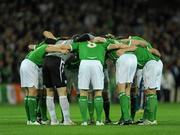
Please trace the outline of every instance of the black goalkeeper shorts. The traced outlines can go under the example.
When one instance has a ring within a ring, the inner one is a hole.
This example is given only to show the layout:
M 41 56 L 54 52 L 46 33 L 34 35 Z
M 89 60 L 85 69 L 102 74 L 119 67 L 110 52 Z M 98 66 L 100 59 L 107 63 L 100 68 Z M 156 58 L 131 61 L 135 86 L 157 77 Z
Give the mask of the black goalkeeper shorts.
M 55 56 L 46 56 L 44 60 L 43 69 L 43 84 L 44 84 L 46 88 L 56 88 L 65 87 L 67 83 L 67 80 L 65 75 L 64 66 L 65 62 L 60 58 Z

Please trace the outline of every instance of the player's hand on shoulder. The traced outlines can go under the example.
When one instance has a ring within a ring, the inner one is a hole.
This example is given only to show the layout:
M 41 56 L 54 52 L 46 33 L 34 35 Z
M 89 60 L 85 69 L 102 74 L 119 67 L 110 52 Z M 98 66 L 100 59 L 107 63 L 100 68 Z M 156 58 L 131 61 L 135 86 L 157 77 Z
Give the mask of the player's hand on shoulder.
M 61 52 L 65 54 L 69 53 L 69 50 L 67 49 L 61 49 Z
M 106 42 L 106 39 L 102 37 L 98 37 L 100 36 L 96 37 L 93 39 L 94 44 L 95 43 L 100 42 Z
M 132 51 L 133 49 L 133 51 L 137 49 L 137 46 L 131 46 L 132 47 L 130 47 Z
M 56 37 L 49 31 L 44 31 L 43 34 L 46 38 L 55 39 L 56 41 Z
M 28 47 L 29 50 L 34 50 L 34 49 L 36 45 L 32 44 L 28 45 Z
M 120 49 L 116 51 L 117 56 L 122 56 L 120 55 L 124 54 L 124 50 L 122 49 Z

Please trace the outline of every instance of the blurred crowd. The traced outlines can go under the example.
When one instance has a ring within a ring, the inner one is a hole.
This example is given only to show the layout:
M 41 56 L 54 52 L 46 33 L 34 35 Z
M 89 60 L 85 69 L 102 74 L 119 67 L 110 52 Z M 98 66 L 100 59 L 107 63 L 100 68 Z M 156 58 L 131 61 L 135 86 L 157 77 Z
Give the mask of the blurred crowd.
M 163 93 L 165 95 L 163 100 L 176 100 L 176 95 L 178 95 L 178 87 L 180 87 L 180 38 L 180 9 L 178 9 L 180 2 L 177 0 L 166 1 L 160 0 L 135 0 L 137 1 L 129 0 L 43 0 L 39 1 L 35 0 L 16 0 L 8 2 L 8 0 L 0 3 L 0 76 L 0 83 L 19 83 L 19 67 L 22 60 L 25 56 L 28 50 L 27 45 L 31 43 L 36 43 L 43 40 L 42 31 L 47 30 L 52 31 L 55 35 L 62 36 L 71 36 L 78 33 L 90 32 L 96 35 L 103 35 L 109 33 L 119 36 L 138 35 L 143 37 L 152 43 L 155 48 L 159 49 L 162 55 L 162 59 L 164 64 L 164 69 L 162 85 Z

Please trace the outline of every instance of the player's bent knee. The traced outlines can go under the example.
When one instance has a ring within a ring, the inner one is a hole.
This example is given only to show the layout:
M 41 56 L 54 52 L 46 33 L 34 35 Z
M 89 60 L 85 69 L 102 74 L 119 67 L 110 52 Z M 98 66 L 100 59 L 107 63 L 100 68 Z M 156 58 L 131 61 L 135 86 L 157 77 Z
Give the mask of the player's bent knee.
M 146 90 L 145 94 L 146 92 L 146 95 L 152 94 L 156 94 L 156 90 L 152 89 L 148 89 L 150 90 Z
M 49 88 L 46 89 L 47 96 L 49 96 L 53 97 L 54 96 L 54 92 L 53 89 Z
M 102 96 L 102 90 L 96 90 L 95 93 L 95 97 L 98 96 Z
M 122 84 L 118 83 L 117 86 L 117 91 L 118 93 L 125 92 L 126 84 L 124 83 Z
M 36 88 L 34 87 L 30 88 L 28 88 L 28 95 L 31 96 L 37 96 L 38 92 Z
M 88 91 L 86 90 L 80 90 L 80 96 L 88 96 Z
M 60 87 L 62 88 L 57 88 L 58 95 L 61 96 L 67 96 L 67 91 L 66 87 Z

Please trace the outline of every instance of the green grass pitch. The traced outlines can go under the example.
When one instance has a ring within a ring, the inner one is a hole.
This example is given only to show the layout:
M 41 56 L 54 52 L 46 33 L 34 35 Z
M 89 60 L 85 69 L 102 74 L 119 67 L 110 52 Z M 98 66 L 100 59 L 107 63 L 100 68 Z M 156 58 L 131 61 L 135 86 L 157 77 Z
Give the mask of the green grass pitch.
M 45 125 L 39 126 L 27 126 L 26 123 L 26 119 L 24 107 L 23 105 L 14 106 L 4 105 L 0 105 L 0 135 L 32 135 L 30 134 L 39 135 L 51 135 L 55 134 L 64 135 L 62 134 L 71 135 L 112 135 L 110 134 L 119 135 L 180 135 L 180 104 L 159 104 L 158 115 L 157 114 L 158 121 L 158 125 L 154 126 L 139 126 L 135 125 L 129 126 L 117 126 L 113 125 L 99 126 L 82 126 L 78 125 L 74 126 L 43 126 Z M 78 106 L 77 104 L 71 104 L 71 114 L 72 120 L 79 123 L 81 122 L 81 118 Z M 115 104 L 114 103 L 111 107 L 111 118 L 114 122 L 115 121 L 119 119 L 119 105 Z M 57 110 L 57 113 L 60 114 L 60 110 L 58 106 L 56 106 Z M 138 114 L 136 118 L 136 119 L 140 118 L 142 114 Z M 60 119 L 60 115 L 58 115 L 59 120 Z

